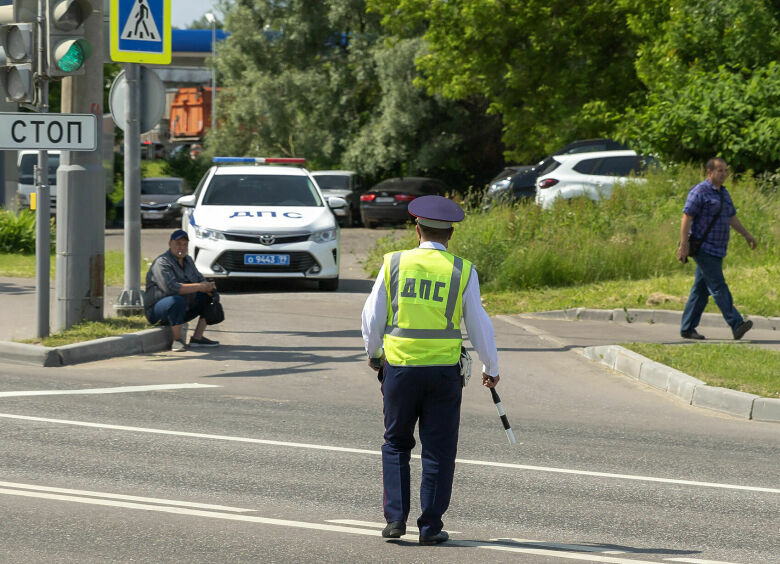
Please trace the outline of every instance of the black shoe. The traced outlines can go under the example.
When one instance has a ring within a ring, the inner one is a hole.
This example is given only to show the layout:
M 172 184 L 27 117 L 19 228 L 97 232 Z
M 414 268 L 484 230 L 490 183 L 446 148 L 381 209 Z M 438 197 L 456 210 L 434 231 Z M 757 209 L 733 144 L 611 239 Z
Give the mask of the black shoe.
M 753 322 L 750 320 L 746 320 L 742 324 L 733 331 L 733 336 L 735 340 L 740 340 L 753 326 Z
M 445 531 L 443 530 L 435 535 L 427 536 L 419 535 L 419 544 L 424 545 L 433 545 L 442 543 L 448 540 L 450 535 Z
M 688 331 L 681 331 L 681 337 L 687 339 L 704 340 L 705 338 L 704 336 L 698 333 L 695 329 L 692 329 Z
M 189 345 L 191 347 L 215 347 L 219 345 L 218 341 L 213 340 L 203 337 L 199 339 L 194 336 L 190 338 Z
M 402 521 L 395 521 L 387 524 L 382 533 L 382 538 L 399 538 L 406 533 L 406 523 Z

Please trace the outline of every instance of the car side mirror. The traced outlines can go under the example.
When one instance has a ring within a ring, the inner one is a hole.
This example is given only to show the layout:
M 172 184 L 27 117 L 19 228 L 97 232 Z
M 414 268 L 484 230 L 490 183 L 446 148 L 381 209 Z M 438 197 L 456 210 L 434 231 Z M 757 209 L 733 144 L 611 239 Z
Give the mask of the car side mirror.
M 195 207 L 195 195 L 186 195 L 188 196 L 183 196 L 178 199 L 177 202 L 180 206 L 192 208 Z
M 336 209 L 343 208 L 347 206 L 347 201 L 343 198 L 334 196 L 327 199 L 328 206 L 332 209 Z

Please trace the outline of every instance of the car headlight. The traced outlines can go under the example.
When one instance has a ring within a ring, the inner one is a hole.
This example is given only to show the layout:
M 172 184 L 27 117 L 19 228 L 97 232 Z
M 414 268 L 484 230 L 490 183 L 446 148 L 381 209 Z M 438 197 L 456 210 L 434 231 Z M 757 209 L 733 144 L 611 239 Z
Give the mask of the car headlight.
M 196 225 L 195 224 L 194 229 L 196 237 L 204 239 L 217 240 L 224 240 L 225 238 L 224 233 L 216 230 L 204 228 Z
M 312 241 L 319 243 L 324 243 L 336 240 L 338 236 L 338 229 L 327 229 L 329 230 L 320 231 L 312 233 L 309 238 Z
M 493 183 L 489 187 L 487 192 L 491 194 L 502 191 L 508 188 L 510 184 L 510 179 L 506 178 Z

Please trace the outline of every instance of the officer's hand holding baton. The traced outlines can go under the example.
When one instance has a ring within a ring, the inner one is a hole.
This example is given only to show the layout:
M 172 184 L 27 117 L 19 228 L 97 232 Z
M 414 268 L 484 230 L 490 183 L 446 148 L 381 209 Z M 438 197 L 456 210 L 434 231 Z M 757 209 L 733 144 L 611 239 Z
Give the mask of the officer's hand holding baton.
M 496 407 L 510 443 L 515 444 L 516 440 L 507 417 L 499 396 L 495 390 L 495 387 L 500 380 L 500 376 L 492 377 L 483 372 L 483 386 L 487 387 L 490 389 L 493 401 Z

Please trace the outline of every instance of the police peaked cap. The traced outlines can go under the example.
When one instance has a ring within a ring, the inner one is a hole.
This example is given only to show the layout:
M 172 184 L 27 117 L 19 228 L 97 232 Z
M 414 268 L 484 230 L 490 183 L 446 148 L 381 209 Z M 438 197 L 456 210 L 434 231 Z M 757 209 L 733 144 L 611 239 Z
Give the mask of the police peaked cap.
M 461 207 L 455 202 L 445 197 L 434 195 L 420 196 L 409 203 L 408 209 L 409 213 L 417 218 L 419 224 L 428 227 L 440 229 L 447 229 L 451 228 L 453 223 L 462 221 L 465 217 L 465 213 Z

